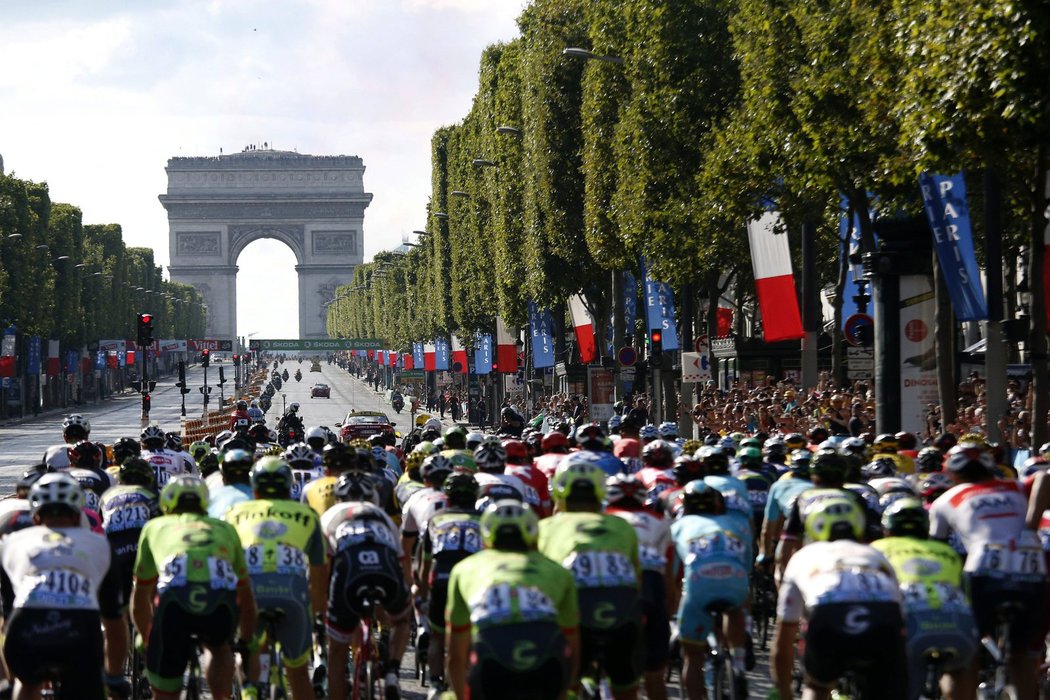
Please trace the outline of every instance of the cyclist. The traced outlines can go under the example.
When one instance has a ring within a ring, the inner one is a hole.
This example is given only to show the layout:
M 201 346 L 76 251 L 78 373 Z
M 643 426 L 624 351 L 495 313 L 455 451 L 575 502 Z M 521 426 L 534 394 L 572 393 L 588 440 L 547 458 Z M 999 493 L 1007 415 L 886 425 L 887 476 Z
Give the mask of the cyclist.
M 435 454 L 426 458 L 421 467 L 421 474 L 425 487 L 412 494 L 403 507 L 401 527 L 401 542 L 405 552 L 412 554 L 415 550 L 419 535 L 424 531 L 430 518 L 445 506 L 446 498 L 441 486 L 452 471 L 452 462 L 442 454 Z
M 605 671 L 617 700 L 637 697 L 637 687 L 644 667 L 640 604 L 640 567 L 638 538 L 633 527 L 622 518 L 601 512 L 605 489 L 605 473 L 587 452 L 572 453 L 559 467 L 553 481 L 554 515 L 540 522 L 538 550 L 571 571 L 577 583 L 581 621 L 581 673 L 586 677 L 597 660 L 597 652 L 603 649 Z
M 284 451 L 282 456 L 292 470 L 293 480 L 291 498 L 296 501 L 300 500 L 305 485 L 311 481 L 324 476 L 324 472 L 320 464 L 320 459 L 317 453 L 306 443 L 296 443 L 291 445 Z
M 408 501 L 412 494 L 426 487 L 422 480 L 421 469 L 422 463 L 428 455 L 423 450 L 415 449 L 406 456 L 405 463 L 406 467 L 404 472 L 395 486 L 394 495 L 399 508 L 403 509 L 404 504 Z
M 669 444 L 663 441 L 657 440 L 647 443 L 642 451 L 641 459 L 643 466 L 636 474 L 646 488 L 649 500 L 654 502 L 664 498 L 664 492 L 673 489 L 676 484 L 675 476 L 671 470 L 675 463 L 675 458 Z
M 506 462 L 504 473 L 519 478 L 525 488 L 525 501 L 531 505 L 539 518 L 550 515 L 551 507 L 549 480 L 544 471 L 537 466 L 537 461 L 547 456 L 542 455 L 534 460 L 531 456 L 519 454 L 515 440 L 506 440 L 501 443 L 506 453 Z M 556 464 L 564 454 L 560 454 L 554 463 L 556 468 Z M 564 436 L 560 433 L 555 433 L 564 441 Z
M 429 623 L 429 642 L 427 651 L 431 685 L 438 694 L 445 686 L 441 675 L 444 668 L 446 609 L 449 578 L 453 567 L 459 562 L 481 549 L 480 512 L 474 508 L 478 495 L 478 483 L 471 474 L 451 474 L 444 482 L 442 489 L 447 499 L 447 506 L 431 518 L 422 537 L 422 557 L 418 576 L 420 597 L 427 601 L 427 615 Z
M 234 665 L 232 644 L 236 630 L 242 640 L 253 640 L 256 620 L 256 608 L 244 556 L 236 530 L 230 524 L 207 516 L 208 490 L 201 478 L 191 475 L 179 475 L 171 479 L 161 491 L 160 504 L 163 515 L 148 522 L 142 531 L 135 565 L 131 612 L 135 627 L 146 643 L 146 671 L 157 700 L 174 700 L 179 697 L 187 664 L 194 649 L 194 637 L 210 652 L 211 660 L 206 673 L 208 686 L 216 700 L 226 700 L 231 697 Z
M 753 510 L 747 485 L 739 479 L 730 475 L 729 456 L 723 447 L 705 447 L 698 453 L 703 469 L 705 482 L 720 491 L 725 501 L 726 515 L 737 518 L 741 526 L 745 526 L 754 532 Z M 749 558 L 753 550 L 749 549 Z
M 182 438 L 180 434 L 175 432 L 167 432 L 165 435 L 165 448 L 178 455 L 182 459 L 185 473 L 196 473 L 196 463 L 191 453 L 183 448 Z
M 760 448 L 751 446 L 741 448 L 738 456 L 740 467 L 734 476 L 747 487 L 748 500 L 751 505 L 751 515 L 756 534 L 761 532 L 766 505 L 770 489 L 778 477 L 776 471 L 763 463 Z
M 280 644 L 293 700 L 315 697 L 308 666 L 312 650 L 312 610 L 326 610 L 328 576 L 325 543 L 318 517 L 310 507 L 291 498 L 294 479 L 291 468 L 282 458 L 271 456 L 262 459 L 251 468 L 250 478 L 254 499 L 234 505 L 223 518 L 237 529 L 259 612 L 279 613 L 275 623 L 276 639 L 266 641 Z M 249 677 L 264 682 L 253 666 Z
M 596 464 L 605 471 L 608 477 L 624 471 L 624 463 L 611 452 L 611 445 L 599 424 L 595 423 L 590 423 L 577 428 L 575 434 L 575 440 L 580 450 L 590 452 L 598 458 Z M 678 426 L 674 426 L 676 434 Z M 675 439 L 676 435 L 669 440 Z
M 726 607 L 724 630 L 731 653 L 735 684 L 738 696 L 747 697 L 747 686 L 745 672 L 746 650 L 745 616 L 742 607 L 749 595 L 749 574 L 752 533 L 749 524 L 744 524 L 738 517 L 727 517 L 724 494 L 703 479 L 688 482 L 682 492 L 683 515 L 671 525 L 671 535 L 676 553 L 675 566 L 684 568 L 684 575 L 676 582 L 682 587 L 678 612 L 679 633 L 685 657 L 682 672 L 689 699 L 705 697 L 703 666 L 708 654 L 708 634 L 715 632 L 711 606 L 720 603 Z
M 118 467 L 127 459 L 140 456 L 141 452 L 141 447 L 139 441 L 134 438 L 128 437 L 119 438 L 112 446 L 113 462 L 110 468 Z
M 89 438 L 91 428 L 90 421 L 81 414 L 72 414 L 65 417 L 62 424 L 63 430 L 63 443 L 51 446 L 45 452 L 42 461 L 54 470 L 60 470 L 68 468 L 68 447 Z
M 23 684 L 20 698 L 39 697 L 45 679 L 59 680 L 71 697 L 100 700 L 106 696 L 104 686 L 115 692 L 131 692 L 121 670 L 127 651 L 127 632 L 117 564 L 106 539 L 80 526 L 83 494 L 79 484 L 67 474 L 44 474 L 31 488 L 28 496 L 34 525 L 8 535 L 0 546 L 0 578 L 4 624 L 3 655 L 8 671 Z
M 351 469 L 356 468 L 362 456 L 357 448 L 352 448 L 339 442 L 325 446 L 322 455 L 322 463 L 324 467 L 324 476 L 312 480 L 303 487 L 301 501 L 309 505 L 320 516 L 337 502 L 334 489 L 340 475 Z
M 14 494 L 0 499 L 0 538 L 14 532 L 34 525 L 32 509 L 28 497 L 31 487 L 42 477 L 46 474 L 51 473 L 44 464 L 38 464 L 26 470 L 16 484 Z M 87 520 L 82 515 L 82 524 L 89 527 Z
M 480 445 L 474 452 L 473 456 L 479 470 L 475 476 L 478 484 L 479 509 L 483 511 L 486 504 L 508 498 L 525 503 L 534 509 L 539 506 L 539 502 L 529 502 L 526 497 L 526 487 L 519 478 L 505 473 L 506 461 L 506 451 L 500 444 Z
M 346 667 L 351 639 L 360 622 L 363 606 L 359 591 L 366 586 L 381 589 L 383 596 L 379 603 L 389 616 L 392 629 L 384 683 L 387 700 L 397 700 L 400 696 L 398 676 L 402 657 L 409 641 L 411 607 L 406 581 L 410 580 L 409 561 L 398 540 L 397 528 L 390 518 L 376 503 L 376 493 L 372 476 L 350 471 L 340 477 L 335 490 L 339 502 L 322 515 L 321 525 L 332 553 L 332 569 L 327 610 L 328 668 L 340 669 Z M 329 697 L 333 700 L 345 700 L 348 694 L 345 674 L 335 673 L 329 676 Z
M 239 419 L 245 419 L 251 421 L 251 416 L 248 412 L 248 405 L 246 400 L 238 400 L 235 405 L 235 409 L 230 416 L 229 427 L 232 431 Z
M 976 667 L 971 664 L 978 642 L 978 635 L 973 615 L 962 591 L 962 559 L 948 544 L 929 539 L 929 517 L 921 501 L 915 498 L 903 498 L 890 505 L 883 514 L 882 523 L 886 537 L 871 544 L 883 554 L 894 568 L 900 586 L 908 630 L 907 655 L 909 666 L 909 698 L 918 699 L 922 693 L 925 680 L 925 653 L 932 650 L 942 653 L 944 662 L 941 670 L 949 674 L 947 697 L 967 698 L 976 696 Z
M 448 586 L 446 679 L 458 698 L 553 698 L 562 697 L 576 672 L 580 649 L 577 590 L 571 573 L 535 550 L 538 536 L 537 515 L 516 501 L 498 502 L 481 516 L 480 529 L 484 549 L 453 566 Z
M 866 535 L 866 518 L 863 506 L 846 491 L 816 500 L 805 511 L 805 530 L 810 543 L 800 549 L 788 562 L 780 587 L 770 665 L 772 678 L 781 698 L 792 698 L 794 649 L 801 620 L 807 619 L 803 665 L 806 699 L 826 700 L 841 677 L 850 670 L 857 673 L 862 686 L 861 697 L 882 698 L 907 698 L 907 673 L 900 592 L 892 566 L 878 550 L 858 542 Z
M 633 475 L 619 474 L 606 479 L 606 513 L 625 519 L 635 530 L 639 543 L 639 558 L 641 569 L 641 602 L 645 625 L 645 664 L 644 679 L 647 698 L 651 700 L 665 700 L 667 696 L 664 673 L 669 656 L 670 630 L 668 607 L 668 587 L 673 585 L 674 575 L 672 559 L 669 555 L 673 550 L 670 527 L 666 518 L 646 508 L 647 494 L 644 485 Z
M 894 434 L 879 434 L 872 445 L 872 450 L 871 461 L 881 458 L 888 458 L 896 464 L 896 472 L 903 474 L 913 474 L 915 471 L 915 464 L 912 458 L 899 453 L 899 445 L 897 437 Z
M 147 522 L 159 514 L 159 504 L 154 482 L 155 474 L 153 466 L 141 458 L 135 457 L 126 460 L 119 466 L 118 485 L 107 490 L 101 498 L 99 512 L 102 518 L 102 527 L 120 566 L 122 589 L 124 600 L 130 600 L 132 577 L 141 531 Z
M 165 448 L 166 436 L 160 426 L 150 425 L 143 429 L 140 437 L 144 453 L 142 457 L 152 464 L 155 470 L 157 487 L 162 488 L 173 476 L 185 473 L 192 473 L 192 470 L 187 470 L 188 464 L 181 454 Z
M 1042 617 L 1046 583 L 1046 564 L 1041 544 L 1035 532 L 1026 526 L 1028 504 L 1022 489 L 1016 481 L 999 479 L 994 476 L 996 465 L 990 453 L 978 444 L 962 442 L 949 450 L 946 468 L 956 485 L 930 506 L 930 534 L 933 539 L 946 540 L 951 532 L 957 533 L 967 553 L 963 569 L 964 583 L 971 602 L 981 637 L 994 634 L 998 621 L 1000 606 L 1010 605 L 1011 654 L 1006 659 L 1009 679 L 1019 697 L 1036 697 L 1036 667 L 1030 655 L 1037 646 L 1041 649 Z
M 245 450 L 233 449 L 225 452 L 220 468 L 222 485 L 210 490 L 208 512 L 211 517 L 221 519 L 229 509 L 238 503 L 251 500 L 252 494 L 250 479 L 250 474 L 254 459 L 252 454 Z

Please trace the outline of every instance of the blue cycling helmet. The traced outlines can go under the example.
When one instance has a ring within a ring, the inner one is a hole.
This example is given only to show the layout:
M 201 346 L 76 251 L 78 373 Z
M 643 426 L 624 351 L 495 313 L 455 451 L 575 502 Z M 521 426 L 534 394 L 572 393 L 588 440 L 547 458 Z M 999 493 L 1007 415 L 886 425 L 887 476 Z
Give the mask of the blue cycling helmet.
M 611 417 L 608 421 L 608 427 L 611 432 L 618 430 L 621 426 L 623 421 L 623 417 L 617 413 Z
M 657 427 L 651 424 L 647 424 L 639 430 L 639 437 L 644 441 L 653 440 L 659 438 L 659 433 Z
M 679 433 L 678 425 L 675 423 L 667 421 L 660 424 L 657 430 L 661 439 L 673 439 L 677 437 Z

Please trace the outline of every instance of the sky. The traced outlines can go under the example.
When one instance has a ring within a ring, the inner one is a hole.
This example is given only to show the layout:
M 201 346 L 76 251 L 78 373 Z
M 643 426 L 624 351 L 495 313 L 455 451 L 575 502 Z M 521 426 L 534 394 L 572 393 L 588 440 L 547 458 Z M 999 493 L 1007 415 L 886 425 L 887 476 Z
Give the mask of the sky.
M 235 153 L 251 143 L 313 155 L 359 155 L 365 162 L 364 188 L 375 195 L 363 222 L 365 258 L 400 245 L 403 236 L 423 227 L 430 186 L 430 137 L 436 128 L 462 120 L 477 89 L 478 65 L 484 46 L 517 36 L 516 20 L 526 0 L 88 0 L 3 0 L 0 11 L 0 150 L 7 174 L 48 183 L 53 201 L 74 204 L 82 209 L 85 223 L 120 223 L 127 245 L 153 247 L 159 264 L 168 263 L 168 224 L 158 197 L 167 188 L 164 168 L 169 157 Z M 238 334 L 266 338 L 298 337 L 297 285 L 292 251 L 268 238 L 251 244 L 238 259 Z

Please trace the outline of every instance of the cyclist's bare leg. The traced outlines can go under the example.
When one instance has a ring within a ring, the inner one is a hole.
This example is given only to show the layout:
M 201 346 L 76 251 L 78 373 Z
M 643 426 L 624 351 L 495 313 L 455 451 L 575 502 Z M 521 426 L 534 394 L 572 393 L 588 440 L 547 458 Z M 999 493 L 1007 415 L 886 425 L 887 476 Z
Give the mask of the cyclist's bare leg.
M 28 685 L 22 684 L 21 681 L 15 681 L 15 687 L 14 700 L 40 700 L 43 686 L 43 683 L 38 684 Z
M 439 633 L 435 630 L 431 630 L 427 654 L 427 661 L 430 672 L 432 678 L 444 668 L 445 664 L 444 632 Z
M 226 643 L 218 646 L 208 646 L 211 657 L 206 673 L 206 679 L 214 700 L 228 700 L 232 693 L 232 682 L 235 669 L 234 656 L 230 644 Z
M 744 671 L 743 657 L 745 652 L 747 631 L 745 611 L 742 607 L 728 612 L 724 617 L 723 629 L 732 657 L 734 670 Z
M 688 700 L 707 700 L 704 676 L 704 665 L 707 657 L 708 649 L 707 644 L 696 644 L 683 641 L 681 646 L 683 654 L 683 663 L 682 672 Z
M 379 611 L 379 618 L 383 625 L 389 624 L 391 628 L 390 645 L 388 655 L 390 661 L 400 662 L 404 655 L 409 643 L 411 635 L 411 608 L 407 608 L 396 620 L 384 610 Z
M 646 671 L 644 675 L 644 679 L 646 694 L 649 700 L 667 700 L 668 697 L 665 679 L 666 675 L 666 666 L 662 666 L 660 669 L 653 671 Z
M 310 676 L 308 663 L 295 668 L 285 666 L 285 670 L 291 692 L 292 700 L 315 700 L 315 696 L 311 677 Z
M 1027 648 L 1012 653 L 1007 659 L 1007 667 L 1010 687 L 1012 686 L 1017 698 L 1038 698 L 1038 667 L 1034 658 L 1029 654 Z
M 329 636 L 328 645 L 328 697 L 332 700 L 345 700 L 348 696 L 348 680 L 345 672 L 349 658 L 350 644 L 336 641 Z
M 979 680 L 979 670 L 976 654 L 975 661 L 967 668 L 960 671 L 948 673 L 942 676 L 940 686 L 945 700 L 965 700 L 976 697 Z
M 815 687 L 807 684 L 803 689 L 802 700 L 830 700 L 831 694 L 831 688 Z

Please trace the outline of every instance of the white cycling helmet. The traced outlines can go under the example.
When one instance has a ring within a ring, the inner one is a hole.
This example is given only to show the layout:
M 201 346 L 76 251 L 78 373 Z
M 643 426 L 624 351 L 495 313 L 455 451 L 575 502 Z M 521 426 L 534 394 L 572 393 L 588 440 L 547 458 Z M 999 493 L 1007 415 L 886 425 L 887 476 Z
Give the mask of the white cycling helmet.
M 52 505 L 60 505 L 65 506 L 79 514 L 83 509 L 85 500 L 82 488 L 75 478 L 64 472 L 47 473 L 34 483 L 30 490 L 28 497 L 31 512 L 34 516 L 41 508 Z
M 87 418 L 80 414 L 72 414 L 65 417 L 63 421 L 63 431 L 64 431 L 71 427 L 79 427 L 86 433 L 90 433 L 91 427 L 90 422 Z
M 141 433 L 140 438 L 143 443 L 151 441 L 159 441 L 163 444 L 166 440 L 166 435 L 162 428 L 156 425 L 148 425 Z
M 289 411 L 293 412 L 298 412 L 300 405 L 298 402 L 292 402 L 289 406 Z
M 296 443 L 288 447 L 283 455 L 283 459 L 290 465 L 298 463 L 306 462 L 313 466 L 315 455 L 314 451 L 306 443 Z
M 328 432 L 323 426 L 314 426 L 306 430 L 305 439 L 308 443 L 311 440 L 320 440 L 324 442 L 328 442 Z

